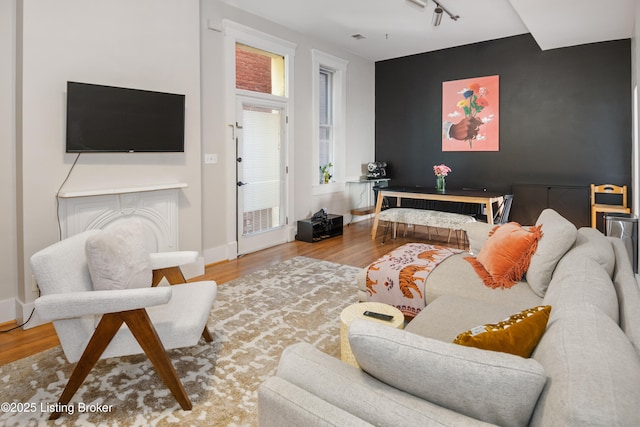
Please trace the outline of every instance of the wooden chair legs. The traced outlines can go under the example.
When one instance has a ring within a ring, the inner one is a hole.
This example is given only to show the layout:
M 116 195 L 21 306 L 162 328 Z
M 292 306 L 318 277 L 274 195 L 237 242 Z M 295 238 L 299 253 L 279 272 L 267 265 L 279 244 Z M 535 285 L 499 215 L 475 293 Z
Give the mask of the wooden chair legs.
M 205 326 L 202 335 L 202 336 L 206 342 L 210 342 L 209 343 L 213 341 L 213 337 L 210 332 L 206 324 Z
M 90 340 L 81 357 L 77 363 L 65 388 L 58 402 L 60 405 L 67 405 L 85 379 L 120 327 L 123 322 L 123 319 L 113 314 L 109 315 L 104 315 Z M 59 412 L 53 412 L 48 419 L 53 420 L 57 419 L 62 414 Z
M 159 284 L 163 277 L 166 277 L 167 281 L 171 284 L 181 284 L 187 282 L 179 266 L 170 267 L 154 270 L 153 269 L 152 286 L 153 288 Z
M 125 322 L 162 379 L 168 387 L 184 411 L 193 408 L 187 394 L 147 313 L 143 308 L 124 312 L 104 314 L 102 318 L 76 366 L 58 402 L 62 408 L 67 405 L 96 363 L 121 326 Z M 49 419 L 54 420 L 60 417 L 61 412 L 53 412 Z

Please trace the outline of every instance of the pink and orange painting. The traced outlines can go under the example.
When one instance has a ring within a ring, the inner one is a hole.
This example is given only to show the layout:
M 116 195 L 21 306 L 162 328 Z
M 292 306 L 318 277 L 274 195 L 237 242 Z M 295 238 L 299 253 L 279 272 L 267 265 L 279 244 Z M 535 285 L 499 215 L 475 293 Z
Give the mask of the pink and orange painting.
M 499 75 L 443 82 L 442 109 L 442 151 L 499 151 Z

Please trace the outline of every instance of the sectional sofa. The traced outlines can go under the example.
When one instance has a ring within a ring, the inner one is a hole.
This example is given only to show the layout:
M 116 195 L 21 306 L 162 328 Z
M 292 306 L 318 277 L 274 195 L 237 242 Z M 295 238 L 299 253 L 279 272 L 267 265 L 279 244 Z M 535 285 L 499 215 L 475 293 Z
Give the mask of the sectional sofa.
M 553 210 L 544 210 L 536 222 L 542 233 L 523 280 L 508 289 L 487 287 L 464 253 L 449 257 L 431 272 L 425 285 L 426 307 L 402 330 L 366 320 L 353 321 L 349 329 L 350 345 L 361 368 L 355 368 L 304 343 L 294 344 L 283 351 L 276 375 L 266 380 L 259 388 L 258 415 L 259 426 L 437 426 L 469 426 L 492 425 L 515 426 L 640 426 L 640 291 L 622 240 L 609 238 L 592 228 L 577 229 Z M 483 325 L 493 325 L 524 309 L 551 306 L 548 320 L 529 357 L 451 343 L 462 333 Z M 491 240 L 492 225 L 472 223 L 466 226 L 473 255 L 479 258 L 482 250 Z

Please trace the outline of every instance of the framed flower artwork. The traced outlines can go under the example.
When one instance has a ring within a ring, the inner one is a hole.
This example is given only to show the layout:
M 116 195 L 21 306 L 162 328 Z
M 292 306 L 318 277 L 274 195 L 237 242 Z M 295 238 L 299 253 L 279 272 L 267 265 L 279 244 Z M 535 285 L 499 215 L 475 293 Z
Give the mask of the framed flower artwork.
M 443 82 L 442 91 L 442 151 L 499 151 L 499 75 Z

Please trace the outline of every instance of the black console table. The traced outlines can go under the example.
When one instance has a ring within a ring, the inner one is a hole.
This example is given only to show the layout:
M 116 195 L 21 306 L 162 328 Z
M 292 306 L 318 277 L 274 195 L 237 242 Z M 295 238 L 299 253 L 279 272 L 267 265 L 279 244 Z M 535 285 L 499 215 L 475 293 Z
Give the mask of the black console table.
M 552 208 L 579 228 L 590 226 L 590 190 L 588 186 L 553 185 L 539 184 L 512 184 L 514 199 L 510 219 L 525 225 L 533 225 L 542 211 L 547 208 Z
M 327 214 L 326 220 L 317 220 L 308 219 L 297 221 L 297 231 L 296 240 L 313 243 L 319 241 L 332 237 L 338 236 L 343 234 L 343 219 L 342 215 Z

